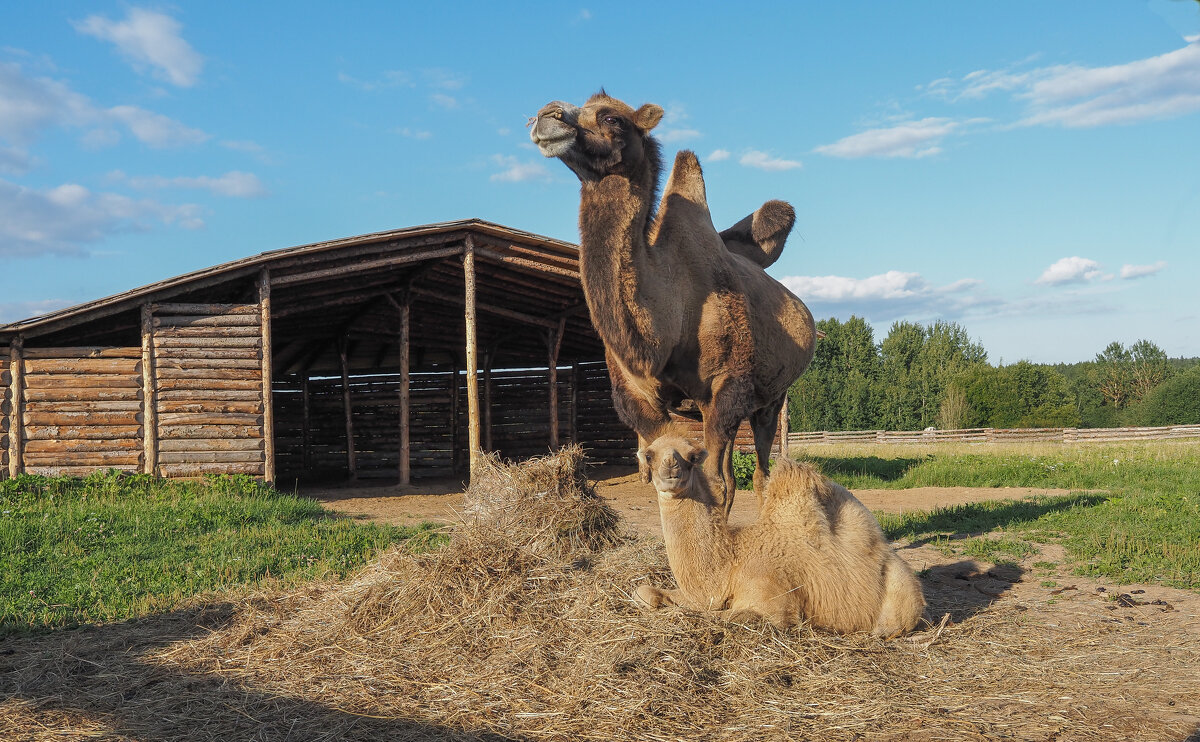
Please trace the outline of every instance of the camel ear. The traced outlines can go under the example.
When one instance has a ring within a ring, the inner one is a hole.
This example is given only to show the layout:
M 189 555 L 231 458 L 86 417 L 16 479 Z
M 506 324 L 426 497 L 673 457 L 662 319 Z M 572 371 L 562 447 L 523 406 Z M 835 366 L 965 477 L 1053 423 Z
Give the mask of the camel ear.
M 634 122 L 642 131 L 647 132 L 654 128 L 660 122 L 664 115 L 664 111 L 660 106 L 648 103 L 640 107 L 634 114 Z

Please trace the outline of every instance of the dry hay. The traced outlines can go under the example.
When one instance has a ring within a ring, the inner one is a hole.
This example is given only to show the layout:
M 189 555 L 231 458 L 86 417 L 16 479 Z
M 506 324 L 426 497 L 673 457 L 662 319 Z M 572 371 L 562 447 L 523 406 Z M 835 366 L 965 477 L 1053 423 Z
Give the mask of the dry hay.
M 0 657 L 0 727 L 21 730 L 11 739 L 391 739 L 670 740 L 679 739 L 929 739 L 1182 740 L 1195 730 L 1200 710 L 1200 650 L 1188 636 L 1157 636 L 1155 628 L 1083 615 L 1071 622 L 1047 608 L 1008 601 L 967 604 L 937 593 L 929 595 L 932 612 L 956 619 L 908 640 L 884 642 L 865 636 L 839 636 L 803 629 L 780 631 L 764 623 L 740 625 L 671 610 L 643 614 L 628 599 L 633 587 L 646 580 L 669 583 L 662 543 L 625 534 L 617 517 L 588 487 L 577 448 L 512 467 L 491 459 L 470 490 L 466 516 L 446 547 L 420 555 L 394 549 L 349 581 L 192 609 L 169 617 L 13 642 L 11 654 Z

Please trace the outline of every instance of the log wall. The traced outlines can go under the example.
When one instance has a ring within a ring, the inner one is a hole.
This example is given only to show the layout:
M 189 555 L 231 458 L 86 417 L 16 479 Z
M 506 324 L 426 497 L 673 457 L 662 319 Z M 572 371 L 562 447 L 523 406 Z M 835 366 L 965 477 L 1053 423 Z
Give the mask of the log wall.
M 98 469 L 113 468 L 126 471 L 139 471 L 142 467 L 142 369 L 140 348 L 24 348 L 22 398 L 9 403 L 21 405 L 24 436 L 19 451 L 21 470 L 30 474 L 55 475 L 82 475 Z
M 162 304 L 150 306 L 153 388 L 148 390 L 157 422 L 156 460 L 147 468 L 165 477 L 197 476 L 208 473 L 221 473 L 265 476 L 266 444 L 264 430 L 262 316 L 259 304 Z
M 9 347 L 0 347 L 0 480 L 7 478 L 9 473 L 9 433 L 10 419 L 12 408 L 10 400 L 11 376 L 8 369 Z

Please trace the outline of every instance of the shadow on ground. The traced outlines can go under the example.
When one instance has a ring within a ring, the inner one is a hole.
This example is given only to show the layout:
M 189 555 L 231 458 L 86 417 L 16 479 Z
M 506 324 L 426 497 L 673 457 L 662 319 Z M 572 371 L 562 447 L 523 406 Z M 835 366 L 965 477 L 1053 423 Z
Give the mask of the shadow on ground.
M 1110 499 L 1107 493 L 1080 493 L 1061 497 L 1039 497 L 1017 501 L 989 501 L 958 505 L 882 524 L 889 541 L 905 538 L 911 539 L 929 534 L 935 535 L 912 542 L 913 547 L 924 544 L 946 534 L 976 534 L 1035 521 L 1050 513 L 1081 507 L 1093 507 Z
M 99 736 L 105 739 L 240 740 L 389 740 L 506 742 L 512 738 L 480 730 L 453 729 L 412 720 L 372 718 L 305 700 L 269 695 L 229 682 L 217 674 L 193 674 L 145 660 L 146 656 L 173 642 L 187 640 L 219 629 L 233 617 L 230 604 L 214 604 L 134 621 L 62 631 L 5 641 L 0 656 L 0 726 L 26 740 Z
M 952 622 L 959 623 L 983 611 L 1010 591 L 1014 584 L 1022 581 L 1026 571 L 1014 565 L 997 566 L 987 569 L 971 559 L 950 564 L 932 567 L 922 572 L 921 581 L 927 604 L 926 616 L 936 625 L 943 615 L 949 614 Z

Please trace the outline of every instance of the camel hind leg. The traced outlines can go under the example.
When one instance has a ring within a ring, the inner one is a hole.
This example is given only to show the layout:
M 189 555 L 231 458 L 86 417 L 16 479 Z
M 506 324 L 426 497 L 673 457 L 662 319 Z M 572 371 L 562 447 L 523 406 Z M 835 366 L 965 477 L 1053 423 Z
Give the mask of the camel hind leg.
M 764 501 L 764 496 L 767 479 L 769 475 L 769 465 L 770 455 L 779 423 L 779 415 L 786 401 L 786 392 L 783 397 L 767 406 L 753 412 L 750 418 L 750 424 L 753 432 L 756 455 L 756 466 L 753 477 L 754 492 L 761 512 Z
M 884 596 L 879 615 L 871 632 L 876 636 L 884 638 L 892 638 L 909 632 L 917 625 L 923 614 L 926 605 L 920 581 L 906 563 L 898 556 L 893 553 L 892 558 L 885 566 L 884 575 Z

